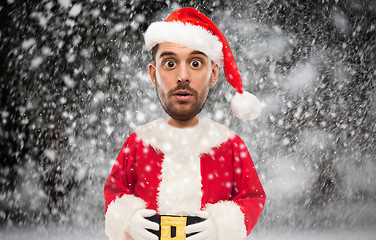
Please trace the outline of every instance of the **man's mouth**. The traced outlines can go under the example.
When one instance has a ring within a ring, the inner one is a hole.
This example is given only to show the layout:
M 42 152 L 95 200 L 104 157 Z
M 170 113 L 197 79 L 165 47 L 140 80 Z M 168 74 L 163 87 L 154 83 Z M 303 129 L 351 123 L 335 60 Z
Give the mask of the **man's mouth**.
M 192 95 L 192 93 L 190 91 L 186 90 L 180 90 L 176 91 L 173 95 L 177 101 L 189 101 L 191 99 Z

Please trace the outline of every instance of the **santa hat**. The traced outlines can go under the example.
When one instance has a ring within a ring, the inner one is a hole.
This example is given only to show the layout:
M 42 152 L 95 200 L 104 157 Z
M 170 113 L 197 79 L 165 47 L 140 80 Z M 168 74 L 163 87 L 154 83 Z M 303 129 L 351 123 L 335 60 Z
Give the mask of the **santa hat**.
M 235 116 L 243 120 L 252 120 L 256 118 L 260 115 L 262 106 L 259 100 L 252 94 L 243 89 L 241 77 L 231 50 L 227 41 L 223 34 L 215 24 L 207 17 L 202 13 L 195 9 L 191 8 L 182 8 L 175 11 L 164 21 L 152 23 L 148 28 L 144 36 L 146 49 L 150 50 L 159 43 L 166 42 L 173 42 L 200 51 L 204 53 L 220 66 L 223 66 L 226 80 L 232 85 L 237 92 L 231 102 L 231 108 Z

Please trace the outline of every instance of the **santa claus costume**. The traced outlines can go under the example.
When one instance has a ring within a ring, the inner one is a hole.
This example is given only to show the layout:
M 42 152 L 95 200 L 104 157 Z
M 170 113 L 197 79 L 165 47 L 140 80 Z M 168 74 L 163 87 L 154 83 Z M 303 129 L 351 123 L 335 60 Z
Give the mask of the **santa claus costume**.
M 112 240 L 124 240 L 128 231 L 129 223 L 134 212 L 143 208 L 155 210 L 158 215 L 195 216 L 198 211 L 207 211 L 213 219 L 216 226 L 218 240 L 237 240 L 244 239 L 255 226 L 264 206 L 265 200 L 265 194 L 250 155 L 244 142 L 226 127 L 203 117 L 196 126 L 185 128 L 176 128 L 168 124 L 168 120 L 160 119 L 139 127 L 135 132 L 128 137 L 122 147 L 105 185 L 104 191 L 105 201 L 105 230 L 108 237 Z M 238 103 L 232 103 L 233 110 L 238 117 L 248 119 L 254 119 L 259 113 L 260 103 L 253 95 L 244 92 L 241 84 L 241 80 L 233 56 L 226 40 L 222 34 L 211 20 L 197 10 L 190 8 L 184 8 L 176 11 L 165 21 L 151 24 L 145 35 L 146 48 L 150 50 L 154 46 L 162 42 L 174 42 L 203 52 L 218 64 L 223 64 L 227 81 L 232 85 L 238 93 Z

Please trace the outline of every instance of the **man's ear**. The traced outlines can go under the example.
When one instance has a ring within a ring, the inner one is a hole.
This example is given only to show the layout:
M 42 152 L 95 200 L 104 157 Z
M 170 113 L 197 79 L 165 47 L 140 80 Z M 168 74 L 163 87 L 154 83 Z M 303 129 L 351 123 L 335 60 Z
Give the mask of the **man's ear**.
M 218 80 L 219 74 L 219 68 L 218 64 L 214 63 L 213 63 L 212 67 L 212 71 L 210 85 L 211 87 L 215 85 Z
M 154 86 L 156 87 L 156 68 L 155 63 L 151 62 L 150 64 L 149 62 L 148 68 L 148 72 L 151 80 Z

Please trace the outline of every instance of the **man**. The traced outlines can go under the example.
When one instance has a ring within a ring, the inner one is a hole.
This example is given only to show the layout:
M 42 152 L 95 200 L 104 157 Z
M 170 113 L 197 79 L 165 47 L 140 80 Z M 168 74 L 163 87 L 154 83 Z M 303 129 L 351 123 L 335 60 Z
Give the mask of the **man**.
M 105 186 L 106 215 L 105 226 L 106 234 L 111 240 L 130 239 L 138 240 L 143 239 L 151 240 L 158 239 L 157 234 L 163 239 L 212 240 L 244 239 L 251 231 L 256 224 L 265 203 L 265 194 L 250 156 L 244 142 L 227 128 L 206 118 L 199 119 L 198 115 L 205 103 L 209 90 L 218 80 L 219 67 L 223 62 L 226 79 L 239 92 L 231 106 L 237 117 L 251 119 L 259 114 L 259 102 L 254 96 L 243 91 L 240 77 L 233 56 L 226 40 L 223 35 L 211 20 L 197 10 L 190 8 L 183 8 L 174 12 L 163 22 L 157 22 L 150 25 L 145 35 L 146 48 L 153 51 L 154 62 L 149 64 L 148 70 L 152 83 L 156 88 L 161 104 L 169 116 L 168 120 L 160 119 L 139 127 L 126 140 L 118 156 Z

